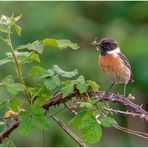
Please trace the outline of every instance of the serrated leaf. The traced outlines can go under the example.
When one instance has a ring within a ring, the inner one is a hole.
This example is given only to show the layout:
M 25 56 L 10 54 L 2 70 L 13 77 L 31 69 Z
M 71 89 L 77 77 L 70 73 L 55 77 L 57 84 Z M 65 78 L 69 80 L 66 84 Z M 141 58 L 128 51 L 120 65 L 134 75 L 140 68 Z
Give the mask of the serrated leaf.
M 42 43 L 44 46 L 48 46 L 57 47 L 58 49 L 58 45 L 57 40 L 51 38 L 47 38 L 43 40 L 42 39 Z
M 82 119 L 81 127 L 82 129 L 82 136 L 84 140 L 85 143 L 90 144 L 94 144 L 98 142 L 99 142 L 100 139 L 102 135 L 102 130 L 101 126 L 97 123 L 95 118 L 92 113 L 93 112 L 88 111 L 87 112 L 83 118 Z
M 24 84 L 16 83 L 12 83 L 14 84 L 10 84 L 6 85 L 6 89 L 12 94 L 15 95 L 19 92 L 23 91 L 25 88 Z
M 33 59 L 29 58 L 31 59 L 27 58 L 30 57 L 31 53 L 29 52 L 19 52 L 15 50 L 14 52 L 17 58 L 17 61 L 18 59 L 21 63 L 22 61 L 25 63 L 29 63 L 33 61 Z M 8 58 L 12 60 L 13 61 L 14 60 L 11 52 L 7 52 L 6 54 Z M 26 59 L 27 59 L 28 60 L 26 60 Z M 25 60 L 25 61 L 24 61 L 24 60 Z
M 90 85 L 93 91 L 98 91 L 100 87 L 96 82 L 91 80 L 87 80 L 86 82 Z
M 1 103 L 0 104 L 0 116 L 3 116 L 8 109 L 8 103 L 9 102 L 5 101 Z
M 80 107 L 84 108 L 85 107 L 90 109 L 90 107 L 91 109 L 93 105 L 91 103 L 87 102 L 82 102 L 80 105 Z
M 33 128 L 33 122 L 31 118 L 27 118 L 21 122 L 18 128 L 19 131 L 21 135 L 27 135 L 31 133 Z
M 68 122 L 68 125 L 72 125 L 78 128 L 79 130 L 81 127 L 83 117 L 87 114 L 87 111 L 85 110 L 82 111 L 80 111 L 78 115 L 77 115 Z
M 73 43 L 69 40 L 64 39 L 58 40 L 51 38 L 47 38 L 42 41 L 42 42 L 44 46 L 50 46 L 60 48 L 58 49 L 70 48 L 74 49 L 74 50 L 79 48 L 78 44 L 74 43 Z
M 34 125 L 38 128 L 45 129 L 49 127 L 49 121 L 44 115 L 40 116 L 42 115 L 33 115 L 32 118 Z
M 63 98 L 64 97 L 65 97 L 69 94 L 73 92 L 74 86 L 74 84 L 70 84 L 72 85 L 69 85 L 65 87 L 64 86 L 61 90 Z
M 82 131 L 82 136 L 83 138 L 85 143 L 88 144 L 94 144 L 99 142 L 102 135 L 102 129 L 100 125 L 98 124 L 90 124 L 89 126 L 85 127 Z
M 88 88 L 88 84 L 86 83 L 80 83 L 77 85 L 77 89 L 81 92 L 79 93 L 83 93 L 86 92 Z
M 30 76 L 32 76 L 34 80 L 38 81 L 44 78 L 51 76 L 54 76 L 52 75 L 54 74 L 49 71 L 39 66 L 34 66 L 31 71 L 30 74 Z
M 11 94 L 15 95 L 19 92 L 24 90 L 25 88 L 24 84 L 16 83 L 14 83 L 14 81 L 11 75 L 10 75 L 6 77 L 4 77 L 6 78 L 2 80 L 2 82 L 6 87 L 6 88 Z
M 102 126 L 107 127 L 112 127 L 114 125 L 112 124 L 117 124 L 117 123 L 114 118 L 105 116 L 101 117 L 100 116 L 99 121 L 100 121 Z
M 61 83 L 59 78 L 57 76 L 53 76 L 55 77 L 46 78 L 44 82 L 44 84 L 46 87 L 47 88 L 51 90 L 52 90 L 57 87 L 60 86 Z
M 21 104 L 22 104 L 22 100 L 20 99 L 12 99 L 14 100 L 10 100 L 9 105 L 9 107 L 12 111 L 17 112 L 18 112 Z
M 11 60 L 7 58 L 0 60 L 0 65 L 3 65 L 9 62 L 11 62 Z
M 59 49 L 70 48 L 74 49 L 75 50 L 79 48 L 78 44 L 77 43 L 73 43 L 69 40 L 63 39 L 59 40 L 57 40 L 58 45 Z
M 40 59 L 38 54 L 34 53 L 32 53 L 32 55 L 30 57 L 31 60 L 35 61 L 40 63 Z
M 71 72 L 67 72 L 61 69 L 59 66 L 55 65 L 54 64 L 53 69 L 57 74 L 58 74 L 64 77 L 68 77 L 69 78 L 73 77 L 79 73 L 77 72 L 79 71 L 75 70 Z
M 34 43 L 29 43 L 25 45 L 21 45 L 16 48 L 19 50 L 24 49 L 28 49 L 29 50 L 38 52 L 38 53 L 42 54 L 44 47 L 42 43 L 40 42 L 42 41 L 37 41 L 39 40 L 32 42 Z

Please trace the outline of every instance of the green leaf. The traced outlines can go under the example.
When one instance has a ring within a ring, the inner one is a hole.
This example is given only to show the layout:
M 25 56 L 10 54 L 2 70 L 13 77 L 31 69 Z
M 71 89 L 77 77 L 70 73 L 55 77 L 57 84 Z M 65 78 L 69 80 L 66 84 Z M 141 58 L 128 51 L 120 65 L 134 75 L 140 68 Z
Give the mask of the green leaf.
M 32 42 L 34 43 L 29 43 L 25 45 L 21 45 L 17 47 L 18 50 L 23 49 L 27 49 L 33 51 L 35 51 L 41 54 L 42 54 L 44 48 L 43 44 L 39 41 L 38 40 L 36 41 Z
M 32 53 L 30 57 L 31 60 L 35 61 L 40 63 L 40 59 L 38 54 L 34 53 Z
M 8 58 L 7 58 L 0 60 L 0 65 L 3 65 L 9 62 L 10 62 L 12 61 Z
M 11 101 L 10 99 L 9 106 L 9 107 L 12 111 L 17 112 L 19 111 L 20 107 L 21 103 L 22 105 L 22 100 L 18 99 L 12 99 Z
M 102 130 L 101 126 L 97 123 L 95 118 L 92 113 L 93 112 L 88 111 L 87 112 L 83 118 L 82 119 L 81 127 L 82 129 L 82 136 L 84 140 L 85 143 L 89 144 L 93 144 L 98 143 L 102 135 Z
M 14 81 L 11 75 L 10 75 L 6 77 L 4 77 L 6 78 L 2 80 L 2 82 L 6 87 L 6 88 L 11 94 L 15 95 L 19 92 L 24 90 L 25 88 L 24 84 L 16 83 L 14 83 Z
M 87 91 L 88 89 L 88 84 L 86 83 L 80 83 L 77 85 L 77 89 L 81 92 L 79 93 L 83 93 Z
M 99 119 L 101 123 L 102 126 L 107 127 L 112 127 L 114 125 L 112 124 L 117 124 L 117 123 L 114 118 L 105 116 L 101 117 Z
M 88 110 L 84 110 L 82 111 L 75 117 L 70 121 L 69 120 L 69 124 L 71 124 L 75 126 L 79 129 L 85 143 L 89 144 L 93 144 L 98 143 L 102 135 L 102 130 L 101 126 L 97 123 L 95 118 L 93 114 L 94 113 Z
M 47 38 L 42 41 L 42 42 L 44 46 L 50 46 L 60 48 L 58 49 L 70 48 L 74 49 L 74 50 L 79 48 L 78 44 L 74 43 L 73 43 L 69 40 L 64 39 L 58 40 L 51 38 Z
M 21 135 L 27 135 L 31 133 L 33 128 L 33 120 L 32 119 L 27 117 L 26 119 L 21 122 L 18 128 L 19 131 Z
M 80 111 L 78 115 L 77 115 L 68 122 L 68 125 L 72 125 L 78 128 L 79 130 L 81 127 L 83 117 L 87 114 L 87 111 L 85 110 L 82 111 Z
M 47 38 L 43 40 L 42 39 L 42 43 L 44 46 L 48 46 L 57 47 L 58 49 L 58 45 L 57 40 L 51 38 Z
M 61 69 L 59 66 L 55 65 L 54 64 L 53 69 L 57 74 L 58 74 L 64 77 L 68 77 L 69 78 L 73 77 L 79 73 L 77 72 L 79 71 L 75 70 L 71 72 L 67 72 Z
M 53 76 L 55 77 L 46 78 L 44 84 L 46 87 L 47 88 L 51 90 L 59 86 L 60 86 L 61 83 L 59 78 L 57 76 Z
M 85 107 L 90 109 L 94 106 L 90 103 L 88 102 L 82 102 L 80 105 L 80 107 L 84 108 Z
M 34 66 L 31 71 L 30 74 L 30 76 L 32 76 L 34 80 L 38 81 L 44 78 L 51 76 L 53 76 L 54 73 L 43 68 L 39 66 Z
M 33 115 L 32 118 L 34 125 L 38 128 L 45 129 L 49 127 L 49 120 L 43 115 Z
M 64 86 L 61 90 L 63 97 L 65 97 L 72 92 L 73 92 L 74 86 L 74 84 L 70 84 L 72 85 L 69 85 L 65 87 Z
M 88 83 L 91 87 L 93 91 L 98 91 L 100 87 L 96 82 L 91 80 L 87 80 L 86 83 Z
M 90 125 L 89 125 L 82 130 L 82 136 L 84 140 L 85 143 L 88 144 L 94 144 L 99 142 L 102 135 L 102 129 L 100 125 L 95 123 L 94 125 L 94 123 L 90 123 Z
M 0 116 L 2 117 L 8 109 L 8 103 L 9 102 L 5 101 L 1 103 L 0 104 Z

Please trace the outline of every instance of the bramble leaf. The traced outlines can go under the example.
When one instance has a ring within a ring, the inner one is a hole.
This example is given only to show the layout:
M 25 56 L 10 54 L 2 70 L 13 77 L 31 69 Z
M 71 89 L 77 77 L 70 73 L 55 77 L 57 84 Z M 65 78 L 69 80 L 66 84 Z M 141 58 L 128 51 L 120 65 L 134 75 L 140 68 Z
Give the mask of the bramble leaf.
M 47 38 L 42 41 L 42 42 L 44 46 L 49 46 L 56 47 L 60 49 L 69 48 L 71 48 L 75 50 L 79 48 L 78 44 L 74 43 L 73 43 L 69 40 L 64 39 L 58 40 L 51 38 Z
M 12 99 L 11 101 L 10 99 L 9 106 L 9 107 L 12 111 L 17 112 L 18 112 L 21 104 L 22 104 L 22 100 L 20 99 Z
M 102 129 L 100 125 L 92 122 L 92 124 L 90 120 L 90 123 L 90 124 L 84 128 L 83 128 L 82 132 L 82 136 L 84 140 L 85 143 L 90 144 L 94 144 L 99 142 L 102 135 Z
M 59 78 L 57 76 L 53 76 L 55 77 L 46 78 L 45 83 L 44 81 L 44 86 L 45 84 L 46 88 L 49 88 L 51 90 L 61 85 L 59 84 L 61 83 Z
M 14 83 L 14 81 L 11 75 L 8 76 L 4 78 L 6 79 L 3 79 L 2 83 L 6 86 L 6 88 L 11 94 L 15 95 L 19 92 L 24 90 L 25 88 L 24 84 L 18 83 Z
M 10 62 L 12 61 L 8 58 L 7 58 L 0 60 L 0 65 L 3 65 L 9 62 Z
M 57 74 L 58 74 L 64 77 L 68 77 L 69 78 L 73 77 L 79 73 L 77 72 L 79 71 L 75 70 L 71 72 L 67 72 L 61 69 L 59 66 L 55 65 L 54 64 L 53 69 Z
M 93 91 L 98 91 L 100 87 L 96 82 L 91 80 L 87 80 L 86 83 L 88 83 L 91 87 Z
M 43 115 L 42 116 L 40 115 L 34 115 L 32 116 L 33 124 L 38 128 L 44 129 L 48 128 L 49 124 L 49 120 Z
M 81 92 L 79 93 L 83 93 L 86 92 L 88 88 L 88 84 L 86 83 L 78 83 L 77 85 L 77 89 Z
M 30 57 L 31 60 L 35 61 L 40 63 L 40 59 L 38 54 L 34 53 L 32 53 Z
M 112 127 L 114 125 L 112 124 L 117 124 L 117 123 L 114 118 L 105 116 L 101 117 L 99 119 L 101 123 L 102 126 L 107 127 Z
M 80 105 L 80 107 L 84 108 L 85 107 L 90 109 L 90 107 L 91 109 L 93 105 L 89 102 L 82 102 Z
M 34 80 L 38 81 L 44 78 L 51 76 L 53 76 L 54 72 L 52 71 L 47 70 L 39 66 L 34 66 L 31 71 L 30 74 L 30 76 L 32 76 Z
M 33 120 L 30 118 L 26 117 L 20 124 L 18 128 L 19 131 L 21 135 L 27 135 L 31 133 L 33 128 Z
M 21 45 L 17 47 L 18 50 L 25 49 L 32 50 L 30 51 L 35 51 L 41 54 L 42 54 L 44 48 L 43 44 L 39 41 L 38 40 L 36 41 L 32 42 L 34 43 L 29 43 L 25 45 Z
M 74 85 L 75 84 L 71 84 L 67 86 L 62 88 L 61 90 L 63 97 L 64 97 L 71 93 L 72 91 L 73 93 Z

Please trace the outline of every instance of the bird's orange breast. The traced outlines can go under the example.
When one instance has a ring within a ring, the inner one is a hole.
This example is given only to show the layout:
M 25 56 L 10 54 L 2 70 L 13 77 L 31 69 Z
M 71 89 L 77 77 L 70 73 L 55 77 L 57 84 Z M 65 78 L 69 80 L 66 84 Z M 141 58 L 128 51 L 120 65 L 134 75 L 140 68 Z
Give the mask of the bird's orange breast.
M 114 81 L 119 82 L 124 82 L 128 83 L 128 82 L 130 78 L 130 71 L 121 61 L 119 56 L 116 56 L 112 54 L 110 54 L 103 56 L 99 56 L 99 63 L 100 67 L 102 70 L 103 71 L 108 74 L 110 78 Z

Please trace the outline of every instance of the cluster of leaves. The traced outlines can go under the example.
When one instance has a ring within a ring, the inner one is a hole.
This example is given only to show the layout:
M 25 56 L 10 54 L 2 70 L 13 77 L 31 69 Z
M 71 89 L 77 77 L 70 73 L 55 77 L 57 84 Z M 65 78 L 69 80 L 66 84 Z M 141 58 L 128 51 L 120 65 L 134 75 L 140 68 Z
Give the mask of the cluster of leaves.
M 24 45 L 20 45 L 14 49 L 11 40 L 12 28 L 14 28 L 18 35 L 21 36 L 21 27 L 16 23 L 21 17 L 21 15 L 16 17 L 13 16 L 9 17 L 2 15 L 0 19 L 0 40 L 5 44 L 8 49 L 8 51 L 5 58 L 0 60 L 0 66 L 10 62 L 14 64 L 19 78 L 15 80 L 16 76 L 8 75 L 1 81 L 0 86 L 5 88 L 9 93 L 9 97 L 3 103 L 0 99 L 0 114 L 1 118 L 8 118 L 11 116 L 6 114 L 8 109 L 9 109 L 16 113 L 19 117 L 21 123 L 18 129 L 21 134 L 29 134 L 34 127 L 43 129 L 50 128 L 48 124 L 49 122 L 48 118 L 44 115 L 45 111 L 41 106 L 49 97 L 54 95 L 58 91 L 62 92 L 63 98 L 73 92 L 75 88 L 78 90 L 81 95 L 81 97 L 86 96 L 82 100 L 77 102 L 79 105 L 80 110 L 77 116 L 74 117 L 69 123 L 76 126 L 81 132 L 83 138 L 86 143 L 91 144 L 98 142 L 102 134 L 102 130 L 101 126 L 109 127 L 116 123 L 114 119 L 104 114 L 103 108 L 104 104 L 99 103 L 95 101 L 95 98 L 90 98 L 87 94 L 87 90 L 99 91 L 99 86 L 95 82 L 90 80 L 86 80 L 83 76 L 76 77 L 79 71 L 75 70 L 68 72 L 62 69 L 57 65 L 53 65 L 53 68 L 46 69 L 42 67 L 37 65 L 32 67 L 25 77 L 30 77 L 35 81 L 31 86 L 27 86 L 23 78 L 24 77 L 21 69 L 25 64 L 33 62 L 41 62 L 40 56 L 43 52 L 46 47 L 55 47 L 60 49 L 71 48 L 75 50 L 79 48 L 77 44 L 65 39 L 58 40 L 51 38 L 46 38 L 40 41 L 38 40 Z M 6 122 L 2 121 L 0 123 L 1 132 L 6 125 Z M 99 119 L 96 119 L 96 117 L 99 113 Z

